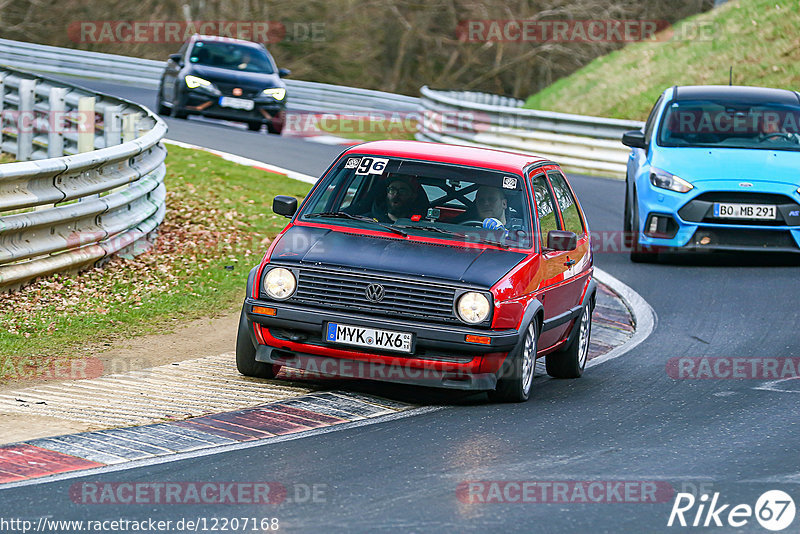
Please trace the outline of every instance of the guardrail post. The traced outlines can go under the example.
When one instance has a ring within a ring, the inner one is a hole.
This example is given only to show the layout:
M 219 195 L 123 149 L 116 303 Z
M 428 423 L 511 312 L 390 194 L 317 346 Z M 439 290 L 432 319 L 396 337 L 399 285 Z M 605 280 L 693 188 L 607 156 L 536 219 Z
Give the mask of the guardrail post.
M 34 109 L 36 80 L 22 79 L 19 84 L 19 102 L 17 122 L 17 150 L 16 159 L 19 161 L 29 161 L 32 155 L 33 145 Z
M 122 141 L 127 142 L 135 140 L 138 136 L 138 125 L 142 115 L 138 113 L 131 113 L 123 116 L 122 121 Z
M 62 157 L 64 154 L 64 132 L 66 125 L 66 105 L 65 100 L 68 90 L 65 88 L 57 88 L 55 87 L 50 89 L 49 96 L 49 107 L 50 111 L 49 115 L 48 148 L 48 158 Z
M 121 118 L 122 106 L 115 106 L 113 107 L 106 107 L 104 113 L 104 134 L 105 146 L 108 147 L 118 145 L 122 142 L 122 135 Z
M 2 150 L 3 136 L 3 132 L 5 120 L 4 110 L 5 94 L 5 81 L 6 73 L 0 73 L 0 150 Z
M 95 97 L 80 97 L 78 107 L 79 116 L 78 121 L 78 132 L 77 152 L 88 152 L 94 150 L 95 124 Z

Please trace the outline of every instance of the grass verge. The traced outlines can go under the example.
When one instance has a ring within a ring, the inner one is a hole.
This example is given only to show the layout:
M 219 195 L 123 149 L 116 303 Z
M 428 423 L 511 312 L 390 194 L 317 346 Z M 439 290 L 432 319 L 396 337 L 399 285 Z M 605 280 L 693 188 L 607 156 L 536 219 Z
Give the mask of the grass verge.
M 658 35 L 656 41 L 631 44 L 622 49 L 594 60 L 585 67 L 528 98 L 525 107 L 530 108 L 616 118 L 645 120 L 650 109 L 662 91 L 671 85 L 714 84 L 728 85 L 729 69 L 733 65 L 733 84 L 796 89 L 800 86 L 800 5 L 796 0 L 733 0 L 709 12 L 688 18 Z
M 286 219 L 271 212 L 271 200 L 275 194 L 290 194 L 302 199 L 310 186 L 285 177 L 229 162 L 205 152 L 170 146 L 166 162 L 167 211 L 157 239 L 149 251 L 132 259 L 113 258 L 102 268 L 94 268 L 75 275 L 57 275 L 41 279 L 14 293 L 0 295 L 0 383 L 11 375 L 21 359 L 34 366 L 52 359 L 82 354 L 82 347 L 148 333 L 163 332 L 166 325 L 176 325 L 196 318 L 220 315 L 240 307 L 248 270 L 258 262 L 270 241 L 286 224 Z

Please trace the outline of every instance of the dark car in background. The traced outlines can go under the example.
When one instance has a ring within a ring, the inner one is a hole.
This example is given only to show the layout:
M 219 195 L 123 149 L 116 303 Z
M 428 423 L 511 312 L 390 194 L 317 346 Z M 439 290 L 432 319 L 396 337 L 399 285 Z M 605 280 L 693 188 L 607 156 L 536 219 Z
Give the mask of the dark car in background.
M 257 131 L 265 124 L 269 133 L 280 134 L 284 126 L 286 105 L 286 86 L 282 79 L 291 72 L 286 69 L 278 69 L 273 58 L 262 44 L 236 39 L 202 35 L 195 35 L 183 44 L 179 52 L 170 56 L 161 79 L 158 95 L 157 108 L 159 114 L 182 118 L 197 115 L 213 118 L 244 122 L 250 130 Z

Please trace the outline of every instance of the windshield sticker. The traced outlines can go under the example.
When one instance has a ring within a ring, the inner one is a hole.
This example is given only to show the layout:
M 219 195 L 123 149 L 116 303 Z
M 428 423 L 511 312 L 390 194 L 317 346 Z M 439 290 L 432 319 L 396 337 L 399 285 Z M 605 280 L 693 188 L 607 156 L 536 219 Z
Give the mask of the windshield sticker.
M 503 188 L 508 189 L 516 189 L 517 185 L 517 179 L 514 177 L 504 177 L 503 180 Z
M 356 171 L 356 174 L 382 174 L 390 160 L 390 159 L 363 157 Z
M 345 165 L 345 169 L 357 168 L 360 162 L 360 158 L 349 158 L 346 163 Z

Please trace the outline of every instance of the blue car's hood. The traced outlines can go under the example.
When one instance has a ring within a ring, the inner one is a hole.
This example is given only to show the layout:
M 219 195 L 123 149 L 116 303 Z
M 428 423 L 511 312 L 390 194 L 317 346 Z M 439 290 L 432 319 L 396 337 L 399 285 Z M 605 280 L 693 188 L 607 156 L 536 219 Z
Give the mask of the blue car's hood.
M 659 147 L 653 152 L 652 166 L 665 170 L 690 182 L 728 180 L 740 180 L 749 182 L 762 181 L 796 185 L 800 185 L 800 151 L 787 151 L 748 149 L 714 148 Z

